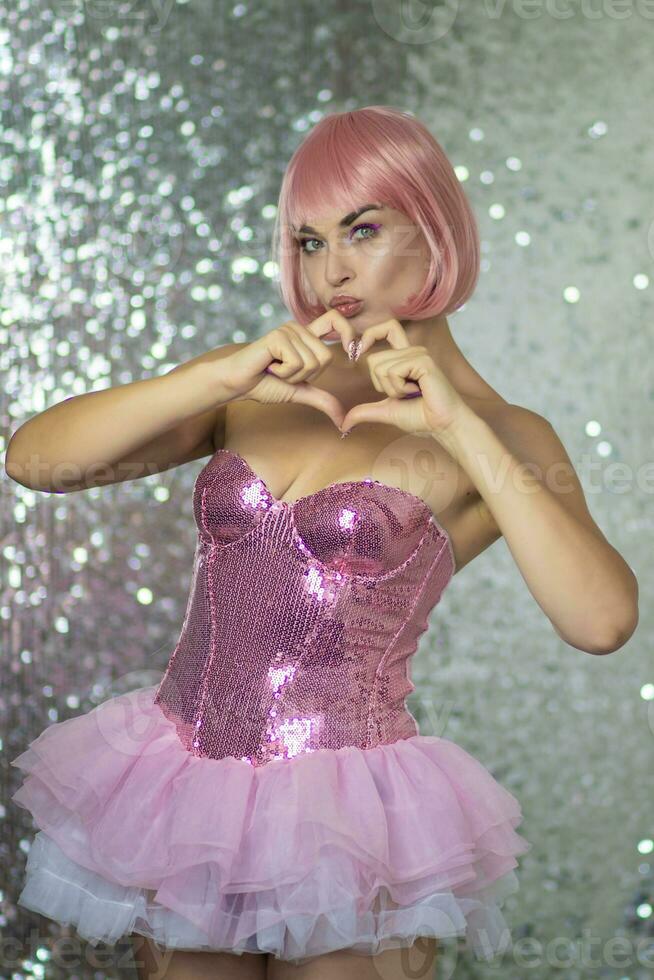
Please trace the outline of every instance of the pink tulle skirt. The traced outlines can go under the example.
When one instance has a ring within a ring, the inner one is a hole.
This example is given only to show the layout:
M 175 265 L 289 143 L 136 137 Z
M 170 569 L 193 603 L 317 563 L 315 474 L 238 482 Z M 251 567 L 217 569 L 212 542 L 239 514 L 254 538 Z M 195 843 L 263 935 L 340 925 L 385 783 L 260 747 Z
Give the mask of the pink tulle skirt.
M 419 735 L 364 750 L 354 746 L 313 751 L 257 767 L 237 758 L 212 759 L 188 754 L 173 725 L 154 702 L 156 684 L 111 698 L 89 712 L 46 728 L 12 763 L 28 775 L 11 799 L 31 813 L 38 830 L 30 851 L 19 904 L 76 929 L 87 941 L 113 943 L 130 932 L 146 935 L 165 948 L 262 953 L 298 963 L 340 948 L 370 956 L 390 947 L 409 946 L 418 936 L 466 937 L 466 947 L 485 960 L 509 949 L 511 934 L 500 908 L 506 896 L 517 890 L 516 857 L 532 847 L 515 829 L 522 819 L 519 803 L 474 757 L 448 738 Z

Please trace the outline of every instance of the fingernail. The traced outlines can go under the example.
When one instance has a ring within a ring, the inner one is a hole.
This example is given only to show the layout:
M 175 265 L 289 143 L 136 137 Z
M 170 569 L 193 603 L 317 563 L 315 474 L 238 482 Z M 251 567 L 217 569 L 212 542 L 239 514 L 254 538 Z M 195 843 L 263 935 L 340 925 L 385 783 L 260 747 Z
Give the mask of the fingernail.
M 351 429 L 348 429 L 341 433 L 341 438 L 343 438 L 351 433 Z
M 357 360 L 360 354 L 361 338 L 355 338 L 351 340 L 348 346 L 348 358 L 351 360 Z

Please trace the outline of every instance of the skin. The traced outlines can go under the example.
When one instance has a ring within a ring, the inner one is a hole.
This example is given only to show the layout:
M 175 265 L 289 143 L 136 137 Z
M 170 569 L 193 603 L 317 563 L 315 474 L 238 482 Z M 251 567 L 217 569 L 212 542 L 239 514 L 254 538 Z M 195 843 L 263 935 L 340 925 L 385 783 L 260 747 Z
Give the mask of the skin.
M 309 962 L 298 965 L 277 959 L 269 954 L 234 954 L 217 952 L 163 951 L 143 936 L 131 934 L 136 970 L 139 980 L 409 980 L 436 980 L 434 970 L 438 945 L 433 937 L 419 937 L 412 947 L 388 949 L 374 956 L 362 956 L 341 950 L 315 957 Z

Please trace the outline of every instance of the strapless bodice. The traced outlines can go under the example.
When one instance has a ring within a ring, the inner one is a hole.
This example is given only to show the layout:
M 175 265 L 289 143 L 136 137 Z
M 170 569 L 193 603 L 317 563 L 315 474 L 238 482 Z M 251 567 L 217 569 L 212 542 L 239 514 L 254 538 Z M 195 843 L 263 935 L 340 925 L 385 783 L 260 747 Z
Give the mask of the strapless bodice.
M 450 539 L 425 502 L 410 493 L 372 479 L 335 483 L 293 502 L 278 501 L 244 459 L 230 450 L 219 449 L 198 474 L 193 491 L 193 506 L 198 535 L 190 592 L 180 635 L 155 698 L 190 753 L 217 758 L 236 756 L 256 766 L 319 749 L 354 745 L 365 748 L 418 734 L 417 722 L 406 709 L 405 698 L 413 689 L 408 664 L 433 608 L 456 570 Z

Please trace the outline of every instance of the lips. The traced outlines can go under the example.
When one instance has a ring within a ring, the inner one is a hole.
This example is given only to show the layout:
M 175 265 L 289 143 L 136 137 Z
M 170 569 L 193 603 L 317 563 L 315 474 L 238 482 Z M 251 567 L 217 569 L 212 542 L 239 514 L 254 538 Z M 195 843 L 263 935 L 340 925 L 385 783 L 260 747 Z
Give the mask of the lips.
M 357 301 L 349 302 L 342 302 L 332 306 L 332 308 L 336 310 L 347 318 L 353 317 L 359 313 L 363 307 L 363 303 L 362 299 Z
M 331 300 L 329 305 L 333 307 L 354 303 L 361 302 L 360 298 L 355 297 L 345 294 L 336 294 Z

